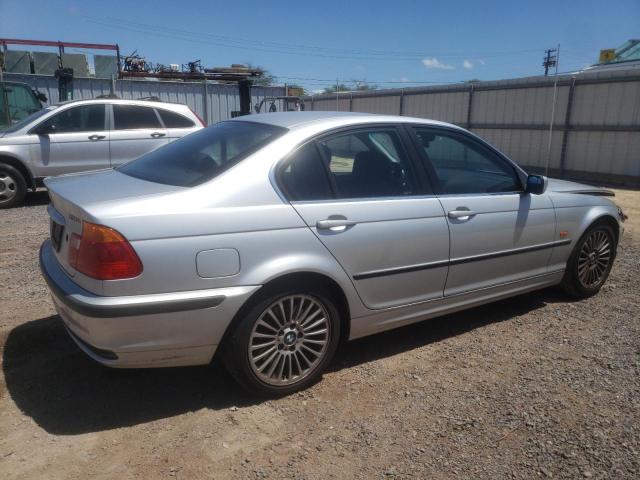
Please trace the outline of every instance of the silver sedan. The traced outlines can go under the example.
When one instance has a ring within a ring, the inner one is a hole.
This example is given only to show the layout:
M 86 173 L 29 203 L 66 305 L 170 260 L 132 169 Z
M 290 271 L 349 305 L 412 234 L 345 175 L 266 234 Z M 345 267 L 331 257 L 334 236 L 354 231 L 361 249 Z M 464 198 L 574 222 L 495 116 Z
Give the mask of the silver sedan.
M 209 364 L 216 354 L 244 387 L 263 394 L 285 394 L 308 386 L 320 377 L 341 341 L 353 339 L 526 292 L 558 284 L 574 296 L 587 297 L 598 292 L 611 270 L 624 217 L 604 189 L 528 174 L 494 148 L 464 129 L 440 122 L 402 117 L 322 112 L 258 114 L 218 123 L 115 169 L 47 179 L 51 236 L 41 247 L 40 264 L 57 309 L 72 338 L 85 353 L 97 361 L 112 367 L 152 367 Z

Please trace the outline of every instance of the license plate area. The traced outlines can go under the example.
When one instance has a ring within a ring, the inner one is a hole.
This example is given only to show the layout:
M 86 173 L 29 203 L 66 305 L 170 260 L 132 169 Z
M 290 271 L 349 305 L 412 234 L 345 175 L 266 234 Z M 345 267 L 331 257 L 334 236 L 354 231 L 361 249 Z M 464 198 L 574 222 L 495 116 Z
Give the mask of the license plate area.
M 50 236 L 53 247 L 57 253 L 59 252 L 62 240 L 63 230 L 64 232 L 64 226 L 58 223 L 51 219 L 50 222 Z

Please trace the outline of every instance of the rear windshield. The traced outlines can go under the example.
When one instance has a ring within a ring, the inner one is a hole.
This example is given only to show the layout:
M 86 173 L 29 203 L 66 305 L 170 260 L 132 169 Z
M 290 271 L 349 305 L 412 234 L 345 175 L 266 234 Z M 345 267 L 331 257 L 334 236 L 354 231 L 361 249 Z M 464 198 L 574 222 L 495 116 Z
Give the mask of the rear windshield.
M 184 137 L 117 168 L 122 173 L 148 181 L 169 185 L 189 187 L 198 185 L 212 179 L 244 158 L 272 141 L 287 131 L 283 128 L 264 124 L 241 121 L 229 121 L 219 123 Z

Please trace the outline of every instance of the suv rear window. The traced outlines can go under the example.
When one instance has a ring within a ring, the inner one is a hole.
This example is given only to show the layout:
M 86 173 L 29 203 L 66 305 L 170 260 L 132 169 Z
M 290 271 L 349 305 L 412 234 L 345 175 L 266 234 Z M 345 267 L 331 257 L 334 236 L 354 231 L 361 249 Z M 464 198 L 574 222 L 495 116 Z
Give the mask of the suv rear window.
M 286 132 L 285 128 L 264 124 L 242 121 L 228 121 L 219 123 L 182 138 L 117 168 L 122 173 L 144 180 L 163 184 L 187 187 L 195 186 L 210 180 Z
M 113 104 L 114 122 L 114 126 L 115 130 L 144 129 L 162 128 L 159 120 L 153 108 L 133 105 L 129 105 Z
M 158 109 L 158 111 L 166 128 L 189 128 L 195 126 L 194 122 L 188 118 L 184 116 L 174 112 L 162 109 Z

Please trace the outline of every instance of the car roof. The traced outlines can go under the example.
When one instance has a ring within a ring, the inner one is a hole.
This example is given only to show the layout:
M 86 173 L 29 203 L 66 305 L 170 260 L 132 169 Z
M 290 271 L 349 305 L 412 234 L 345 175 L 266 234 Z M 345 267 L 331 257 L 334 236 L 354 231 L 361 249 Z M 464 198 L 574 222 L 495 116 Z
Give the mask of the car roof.
M 325 123 L 335 125 L 336 122 L 346 125 L 365 123 L 418 123 L 422 124 L 448 126 L 456 128 L 461 128 L 454 125 L 435 120 L 402 116 L 373 114 L 367 113 L 350 112 L 328 111 L 303 111 L 301 112 L 276 112 L 247 115 L 235 118 L 230 121 L 240 121 L 257 122 L 293 129 L 304 126 L 308 126 L 313 124 L 318 125 Z
M 178 107 L 190 108 L 188 106 L 183 104 L 170 102 L 157 101 L 142 99 L 130 99 L 108 98 L 97 98 L 93 99 L 81 99 L 65 101 L 56 103 L 55 105 L 59 106 L 86 104 L 106 103 L 113 104 L 143 105 L 161 108 L 167 108 L 172 109 Z

